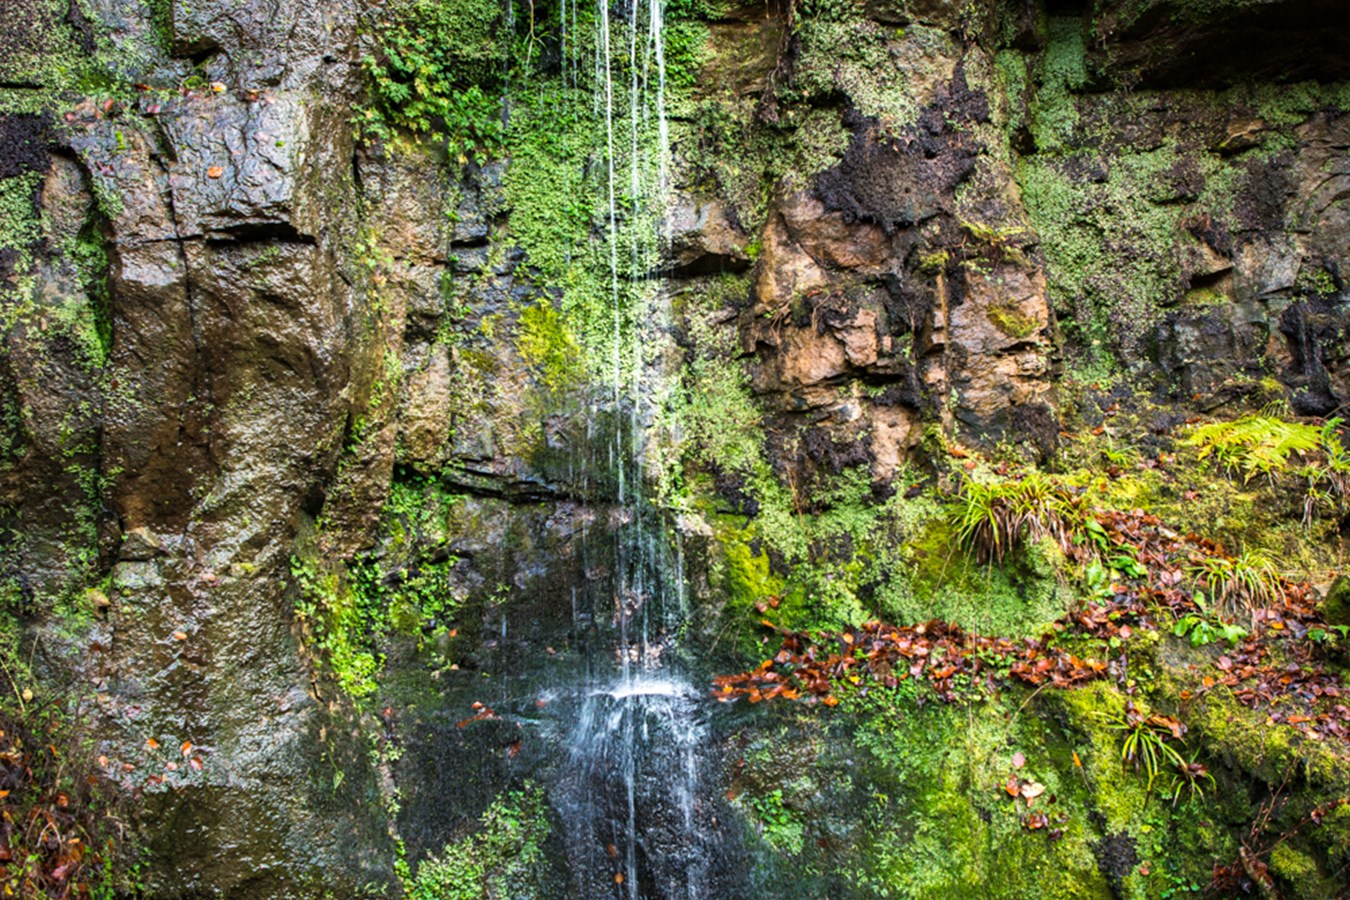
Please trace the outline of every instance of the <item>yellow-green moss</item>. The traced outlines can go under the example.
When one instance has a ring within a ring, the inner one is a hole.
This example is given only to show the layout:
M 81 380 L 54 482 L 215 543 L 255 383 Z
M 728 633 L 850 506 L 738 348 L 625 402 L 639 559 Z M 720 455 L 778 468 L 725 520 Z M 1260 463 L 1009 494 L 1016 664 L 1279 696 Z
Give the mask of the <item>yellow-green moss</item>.
M 1007 303 L 993 305 L 987 309 L 986 314 L 991 323 L 1007 336 L 1019 339 L 1025 339 L 1035 334 L 1040 329 L 1040 323 L 1034 318 L 1025 314 L 1015 304 Z
M 580 350 L 558 311 L 546 299 L 521 310 L 516 341 L 517 349 L 525 363 L 532 368 L 542 383 L 551 391 L 561 391 L 575 383 L 579 376 L 577 366 Z

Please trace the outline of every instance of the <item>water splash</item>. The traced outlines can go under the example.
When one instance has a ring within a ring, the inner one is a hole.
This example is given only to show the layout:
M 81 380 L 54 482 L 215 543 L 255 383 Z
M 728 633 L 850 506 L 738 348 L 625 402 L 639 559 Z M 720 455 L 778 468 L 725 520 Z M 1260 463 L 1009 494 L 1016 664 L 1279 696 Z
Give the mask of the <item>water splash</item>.
M 706 740 L 706 729 L 699 715 L 698 693 L 686 682 L 668 677 L 640 675 L 623 678 L 604 688 L 592 691 L 584 700 L 569 742 L 569 757 L 557 807 L 568 827 L 565 837 L 576 896 L 698 898 L 707 896 L 708 875 L 712 853 L 707 829 L 700 827 L 700 751 Z
M 674 637 L 685 614 L 683 555 L 662 513 L 645 497 L 644 459 L 664 387 L 661 354 L 645 355 L 669 322 L 669 297 L 658 277 L 662 218 L 668 200 L 670 147 L 665 105 L 664 0 L 631 0 L 620 7 L 597 0 L 592 107 L 598 127 L 596 154 L 603 159 L 604 240 L 611 308 L 607 410 L 592 409 L 592 417 L 613 416 L 605 453 L 615 480 L 615 498 L 624 522 L 614 535 L 612 651 L 591 665 L 568 736 L 568 756 L 553 802 L 563 823 L 574 892 L 577 896 L 689 898 L 705 896 L 712 854 L 708 828 L 700 827 L 699 810 L 707 807 L 700 753 L 707 742 L 699 693 L 684 674 Z M 574 6 L 569 48 L 578 47 Z

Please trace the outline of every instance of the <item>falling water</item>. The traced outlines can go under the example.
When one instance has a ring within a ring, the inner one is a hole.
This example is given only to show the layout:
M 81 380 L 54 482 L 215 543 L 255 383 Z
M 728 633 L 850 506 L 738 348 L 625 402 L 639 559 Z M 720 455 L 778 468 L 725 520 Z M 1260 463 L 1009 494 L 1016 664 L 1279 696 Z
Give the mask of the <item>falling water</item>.
M 684 612 L 683 558 L 678 544 L 671 545 L 662 515 L 644 496 L 644 451 L 661 386 L 660 361 L 645 359 L 644 352 L 668 318 L 668 298 L 659 280 L 647 276 L 658 268 L 660 217 L 666 201 L 669 136 L 666 120 L 662 0 L 633 1 L 619 14 L 604 0 L 597 0 L 594 104 L 598 122 L 602 120 L 608 261 L 612 314 L 610 395 L 615 424 L 608 450 L 624 524 L 617 531 L 613 593 L 615 642 L 606 662 L 592 665 L 568 739 L 568 758 L 553 799 L 563 824 L 575 895 L 665 898 L 706 896 L 711 848 L 701 814 L 701 748 L 707 743 L 698 692 L 683 674 L 673 638 Z M 627 156 L 627 179 L 623 178 L 621 153 Z M 571 46 L 578 46 L 573 17 Z

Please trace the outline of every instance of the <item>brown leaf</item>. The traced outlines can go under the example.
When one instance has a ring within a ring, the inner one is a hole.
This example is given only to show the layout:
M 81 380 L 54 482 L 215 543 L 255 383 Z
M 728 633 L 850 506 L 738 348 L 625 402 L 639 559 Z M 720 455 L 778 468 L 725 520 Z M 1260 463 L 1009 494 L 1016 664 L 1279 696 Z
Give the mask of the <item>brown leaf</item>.
M 209 178 L 217 179 L 223 176 L 224 172 L 223 168 L 219 166 L 212 166 L 207 169 L 206 173 Z

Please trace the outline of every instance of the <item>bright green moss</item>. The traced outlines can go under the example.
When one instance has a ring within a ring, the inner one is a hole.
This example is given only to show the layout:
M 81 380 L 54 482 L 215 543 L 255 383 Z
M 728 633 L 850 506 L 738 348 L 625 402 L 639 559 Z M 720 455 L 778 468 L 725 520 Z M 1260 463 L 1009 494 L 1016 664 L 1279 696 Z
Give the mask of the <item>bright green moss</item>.
M 1335 896 L 1340 886 L 1336 880 L 1325 875 L 1319 868 L 1315 859 L 1288 841 L 1276 845 L 1270 852 L 1269 865 L 1272 872 L 1286 883 L 1292 886 L 1296 898 L 1315 898 Z
M 551 391 L 561 391 L 575 382 L 577 373 L 574 368 L 580 351 L 556 309 L 544 300 L 521 311 L 517 336 L 517 349 L 525 363 L 533 369 L 542 383 Z
M 1110 895 L 1088 843 L 1097 835 L 1082 803 L 1085 789 L 1069 755 L 1058 741 L 1057 730 L 1035 715 L 1016 715 L 1017 698 L 995 699 L 973 706 L 917 703 L 925 688 L 906 681 L 896 691 L 872 690 L 865 698 L 851 694 L 844 705 L 858 721 L 852 743 L 865 752 L 860 774 L 874 783 L 873 794 L 881 800 L 869 816 L 868 834 L 847 861 L 859 870 L 850 880 L 872 896 L 901 897 L 953 896 L 963 898 L 988 896 L 989 885 L 998 885 L 998 896 L 1010 898 L 1052 896 L 1099 899 Z M 1057 823 L 1058 839 L 1022 825 L 1028 808 L 1008 795 L 1003 786 L 1013 774 L 1041 783 L 1058 798 L 1055 805 L 1038 805 Z M 1023 754 L 1026 767 L 1017 770 L 1011 761 L 1014 750 Z
M 650 247 L 656 238 L 655 222 L 629 217 L 618 218 L 611 258 L 606 166 L 593 163 L 594 147 L 605 145 L 603 122 L 595 116 L 592 93 L 549 82 L 528 93 L 512 107 L 512 127 L 507 149 L 512 160 L 504 184 L 512 212 L 509 223 L 511 240 L 523 248 L 540 286 L 562 290 L 560 309 L 566 327 L 583 352 L 577 368 L 595 383 L 626 382 L 636 370 L 635 348 L 621 339 L 641 325 L 649 283 L 631 280 L 633 246 Z M 616 148 L 615 166 L 620 185 L 628 183 L 627 144 Z M 650 152 L 656 134 L 648 123 L 640 137 L 640 146 Z
M 1021 312 L 1020 308 L 1013 303 L 992 305 L 985 313 L 989 319 L 1001 332 L 1010 337 L 1020 339 L 1028 338 L 1040 330 L 1041 324 L 1038 320 Z
M 1205 186 L 1194 207 L 1177 181 L 1184 155 L 1177 145 L 1169 142 L 1146 152 L 1122 152 L 1106 159 L 1085 155 L 1060 157 L 1037 155 L 1019 161 L 1017 176 L 1034 229 L 1039 235 L 1046 260 L 1049 291 L 1065 332 L 1080 353 L 1088 357 L 1138 354 L 1140 340 L 1162 317 L 1164 308 L 1180 298 L 1184 287 L 1174 247 L 1186 236 L 1180 222 L 1198 206 L 1221 212 L 1231 205 L 1232 173 L 1212 158 L 1197 159 Z M 1105 178 L 1084 179 L 1084 168 L 1093 168 Z M 1133 248 L 1128 254 L 1112 249 Z
M 445 549 L 452 533 L 451 518 L 460 498 L 435 479 L 416 477 L 394 481 L 377 530 L 381 554 L 363 554 L 348 562 L 321 558 L 318 548 L 323 535 L 308 532 L 299 539 L 290 570 L 297 586 L 295 608 L 303 639 L 318 656 L 344 692 L 359 702 L 376 694 L 383 671 L 385 644 L 394 634 L 415 639 L 417 649 L 433 651 L 426 662 L 435 668 L 445 662 L 436 656 L 442 638 L 452 627 L 461 600 L 451 584 L 451 574 L 459 560 Z
M 1035 93 L 1031 110 L 1031 128 L 1039 151 L 1049 153 L 1063 148 L 1080 119 L 1072 94 L 1086 85 L 1087 77 L 1085 49 L 1080 21 L 1076 18 L 1054 17 L 1049 20 L 1047 45 L 1037 75 L 1038 89 Z

